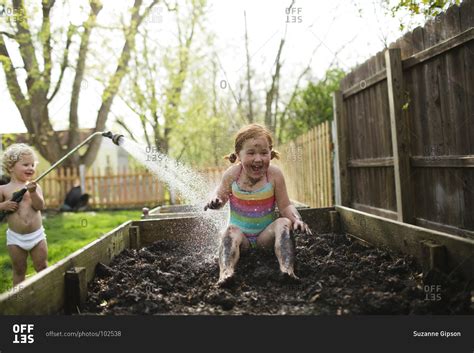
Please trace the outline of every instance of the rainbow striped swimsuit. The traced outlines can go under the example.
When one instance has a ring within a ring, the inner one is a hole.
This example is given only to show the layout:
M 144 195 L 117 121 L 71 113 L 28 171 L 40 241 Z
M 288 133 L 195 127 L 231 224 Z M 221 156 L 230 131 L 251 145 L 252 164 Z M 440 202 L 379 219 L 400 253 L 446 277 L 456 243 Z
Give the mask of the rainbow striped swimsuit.
M 260 189 L 253 191 L 246 191 L 241 189 L 237 183 L 238 178 L 232 184 L 232 192 L 229 199 L 230 203 L 230 225 L 234 225 L 240 229 L 250 242 L 251 246 L 255 247 L 257 237 L 264 229 L 274 221 L 275 217 L 275 200 L 273 184 L 269 182 L 267 176 L 267 183 Z

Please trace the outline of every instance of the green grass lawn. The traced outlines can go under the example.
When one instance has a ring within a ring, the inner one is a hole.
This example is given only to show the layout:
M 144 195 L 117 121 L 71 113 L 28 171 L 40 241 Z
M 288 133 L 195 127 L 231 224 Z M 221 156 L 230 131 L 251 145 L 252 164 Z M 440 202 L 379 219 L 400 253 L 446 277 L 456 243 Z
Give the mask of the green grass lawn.
M 44 215 L 43 224 L 47 236 L 48 250 L 48 265 L 50 266 L 113 229 L 119 225 L 129 220 L 136 220 L 140 219 L 141 211 L 138 210 L 134 211 L 109 211 L 91 212 L 71 213 L 67 212 L 54 215 Z M 0 293 L 12 288 L 12 272 L 11 261 L 6 246 L 6 235 L 7 223 L 0 223 Z M 27 277 L 35 273 L 30 256 L 29 256 L 28 263 Z

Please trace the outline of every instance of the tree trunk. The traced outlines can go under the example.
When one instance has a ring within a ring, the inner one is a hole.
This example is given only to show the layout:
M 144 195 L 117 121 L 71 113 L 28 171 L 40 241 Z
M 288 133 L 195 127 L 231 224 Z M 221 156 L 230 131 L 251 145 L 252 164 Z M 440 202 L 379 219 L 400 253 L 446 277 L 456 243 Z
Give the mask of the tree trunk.
M 120 56 L 118 65 L 114 74 L 110 80 L 108 85 L 104 91 L 102 97 L 102 103 L 100 107 L 96 121 L 95 131 L 103 131 L 105 128 L 105 124 L 113 101 L 119 89 L 120 84 L 127 71 L 128 64 L 131 57 L 131 53 L 135 48 L 135 38 L 140 24 L 149 11 L 158 1 L 154 1 L 148 7 L 143 15 L 140 15 L 140 9 L 142 4 L 142 0 L 135 0 L 132 12 L 130 27 L 127 30 L 125 36 L 126 40 Z M 101 140 L 100 138 L 96 138 L 91 141 L 85 154 L 81 158 L 81 164 L 84 164 L 89 167 L 95 159 L 99 150 Z
M 273 122 L 273 116 L 272 105 L 275 98 L 277 96 L 279 76 L 280 76 L 281 62 L 280 60 L 283 47 L 285 40 L 283 37 L 280 42 L 280 43 L 275 62 L 276 67 L 275 68 L 275 72 L 272 78 L 271 88 L 267 91 L 266 98 L 265 124 L 271 131 L 273 135 L 275 132 L 275 125 Z
M 0 62 L 5 75 L 10 95 L 15 104 L 30 135 L 30 143 L 36 147 L 41 155 L 51 163 L 55 162 L 71 149 L 80 144 L 78 108 L 81 84 L 83 80 L 90 33 L 94 26 L 96 18 L 102 7 L 98 0 L 90 0 L 91 11 L 88 19 L 84 24 L 85 28 L 81 38 L 78 60 L 73 66 L 68 61 L 68 50 L 74 30 L 71 24 L 67 33 L 66 47 L 63 53 L 59 78 L 54 88 L 51 86 L 52 58 L 50 13 L 55 3 L 55 0 L 45 0 L 41 1 L 42 11 L 42 21 L 40 33 L 32 33 L 29 27 L 28 14 L 22 0 L 13 0 L 13 7 L 25 16 L 25 21 L 16 21 L 16 33 L 0 32 Z M 126 41 L 116 70 L 102 96 L 102 103 L 97 116 L 96 131 L 103 131 L 112 104 L 122 79 L 125 74 L 130 57 L 135 45 L 135 36 L 141 23 L 158 1 L 154 0 L 140 15 L 142 0 L 135 0 L 132 10 L 130 26 L 125 32 Z M 48 106 L 59 90 L 65 69 L 69 66 L 76 70 L 71 97 L 69 123 L 70 121 L 68 142 L 61 141 L 58 135 L 53 129 L 50 119 Z M 4 36 L 14 40 L 18 46 L 19 53 L 23 61 L 26 74 L 27 95 L 23 94 L 16 69 L 10 58 L 18 53 L 10 53 L 5 45 Z M 87 167 L 91 165 L 97 154 L 101 138 L 97 138 L 92 141 L 85 155 L 81 158 L 76 154 L 64 162 L 65 166 L 78 164 L 80 158 Z M 42 54 L 44 64 L 41 71 L 37 58 Z M 33 40 L 40 42 L 35 44 Z M 50 89 L 52 93 L 48 96 Z

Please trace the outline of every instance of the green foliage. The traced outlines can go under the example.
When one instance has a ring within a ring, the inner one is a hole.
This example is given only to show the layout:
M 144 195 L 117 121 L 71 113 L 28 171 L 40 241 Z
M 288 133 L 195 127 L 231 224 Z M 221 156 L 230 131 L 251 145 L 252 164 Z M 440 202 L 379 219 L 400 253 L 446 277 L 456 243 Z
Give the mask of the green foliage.
M 284 125 L 282 136 L 282 142 L 293 139 L 314 127 L 322 122 L 333 119 L 333 110 L 332 93 L 339 88 L 339 84 L 341 80 L 345 75 L 344 71 L 336 68 L 328 70 L 323 80 L 315 83 L 309 82 L 307 86 L 299 91 L 289 107 L 288 116 Z
M 121 89 L 124 102 L 133 110 L 146 134 L 145 140 L 179 161 L 197 168 L 216 166 L 224 164 L 222 156 L 232 151 L 231 133 L 229 129 L 230 112 L 229 104 L 222 104 L 219 94 L 223 92 L 217 79 L 218 67 L 212 53 L 214 35 L 206 29 L 206 0 L 185 0 L 180 2 L 179 11 L 169 12 L 177 27 L 176 40 L 171 42 L 164 47 L 157 42 L 151 28 L 144 27 L 137 46 L 140 50 L 134 56 L 135 65 L 130 72 L 125 83 Z M 128 130 L 128 135 L 134 135 Z
M 4 68 L 5 72 L 9 71 L 11 67 L 10 61 L 7 56 L 1 55 L 0 56 L 0 64 L 4 66 Z
M 43 222 L 47 236 L 48 248 L 48 264 L 52 265 L 70 254 L 102 236 L 119 225 L 131 219 L 139 219 L 142 211 L 102 211 L 99 212 L 63 213 L 56 215 L 46 216 Z M 0 225 L 0 250 L 0 293 L 12 288 L 12 272 L 11 261 L 7 250 L 5 237 L 7 226 L 6 222 Z M 29 256 L 28 263 L 27 276 L 33 275 L 35 272 Z
M 218 102 L 213 102 L 212 87 L 213 81 L 203 72 L 194 71 L 192 75 L 193 76 L 189 83 L 190 88 L 190 92 L 185 95 L 182 105 L 182 111 L 172 130 L 170 148 L 170 155 L 189 165 L 199 168 L 201 167 L 222 166 L 225 162 L 222 157 L 233 151 L 233 141 L 229 129 L 229 123 L 224 111 L 225 106 L 218 106 Z
M 450 6 L 456 4 L 460 4 L 461 0 L 399 0 L 393 4 L 388 0 L 383 0 L 389 7 L 391 11 L 393 16 L 394 16 L 399 12 L 404 10 L 408 12 L 413 15 L 418 15 L 422 14 L 427 18 L 435 16 L 446 10 Z
M 381 4 L 387 14 L 391 14 L 392 17 L 399 19 L 400 24 L 399 29 L 402 31 L 410 30 L 426 21 L 435 17 L 447 10 L 450 6 L 461 3 L 461 0 L 382 0 Z

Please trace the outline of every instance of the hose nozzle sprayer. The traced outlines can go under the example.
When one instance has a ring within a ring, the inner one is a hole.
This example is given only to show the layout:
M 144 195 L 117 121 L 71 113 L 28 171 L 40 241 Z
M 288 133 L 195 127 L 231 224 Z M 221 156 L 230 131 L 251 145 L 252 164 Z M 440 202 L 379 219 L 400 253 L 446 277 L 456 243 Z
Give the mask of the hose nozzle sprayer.
M 120 144 L 120 139 L 123 138 L 123 135 L 119 134 L 114 134 L 110 131 L 107 131 L 102 133 L 102 136 L 110 138 L 113 142 L 114 143 L 119 146 Z
M 37 178 L 33 182 L 37 182 L 43 178 L 59 165 L 66 159 L 84 145 L 88 142 L 94 137 L 100 134 L 105 137 L 109 137 L 116 145 L 120 146 L 120 140 L 124 136 L 119 134 L 114 134 L 109 131 L 105 132 L 96 132 L 90 136 L 55 163 Z M 17 202 L 17 203 L 21 202 L 24 195 L 27 190 L 26 185 L 24 188 L 14 193 L 11 200 Z M 0 223 L 11 211 L 0 211 Z

